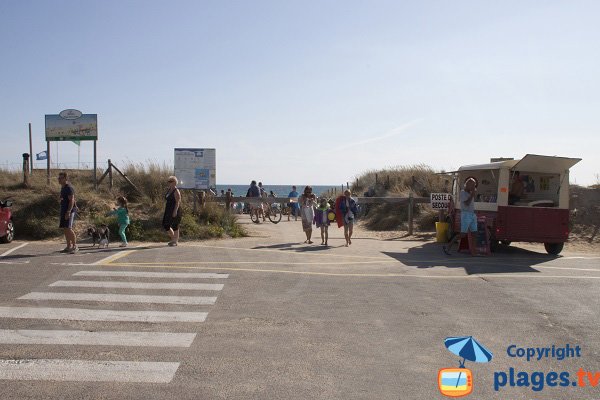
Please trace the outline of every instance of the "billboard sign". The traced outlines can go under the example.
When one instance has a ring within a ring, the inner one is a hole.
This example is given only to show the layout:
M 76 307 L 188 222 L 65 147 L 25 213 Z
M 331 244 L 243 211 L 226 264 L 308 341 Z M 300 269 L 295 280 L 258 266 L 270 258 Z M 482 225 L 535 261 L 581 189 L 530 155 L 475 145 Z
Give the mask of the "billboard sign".
M 83 114 L 77 110 L 70 109 L 62 111 L 59 115 L 45 115 L 45 125 L 46 141 L 97 140 L 97 114 Z
M 201 189 L 206 190 L 210 188 L 216 188 L 216 149 L 188 148 L 174 148 L 174 167 L 175 175 L 179 181 L 178 187 L 185 189 Z

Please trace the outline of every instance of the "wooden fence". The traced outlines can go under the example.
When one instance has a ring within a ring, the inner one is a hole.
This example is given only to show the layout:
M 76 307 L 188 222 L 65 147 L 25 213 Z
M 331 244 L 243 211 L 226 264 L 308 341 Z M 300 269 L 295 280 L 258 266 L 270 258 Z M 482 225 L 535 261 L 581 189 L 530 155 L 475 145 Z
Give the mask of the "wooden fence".
M 359 205 L 376 204 L 405 204 L 408 208 L 408 234 L 413 235 L 414 211 L 414 205 L 428 203 L 430 202 L 430 198 L 426 197 L 415 197 L 411 195 L 407 197 L 353 197 Z M 227 196 L 208 196 L 200 200 L 200 206 L 204 205 L 204 201 L 209 201 L 225 203 L 227 208 L 233 203 L 240 202 L 252 204 L 267 203 L 288 203 L 291 201 L 297 201 L 297 198 L 279 197 L 263 197 L 259 198 L 255 197 L 233 197 L 227 198 Z

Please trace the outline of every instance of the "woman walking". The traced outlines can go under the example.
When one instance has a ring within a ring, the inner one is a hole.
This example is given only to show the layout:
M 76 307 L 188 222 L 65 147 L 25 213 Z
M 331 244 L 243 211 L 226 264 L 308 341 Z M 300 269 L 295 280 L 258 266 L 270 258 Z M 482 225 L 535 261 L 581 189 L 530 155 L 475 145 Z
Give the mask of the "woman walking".
M 340 203 L 340 209 L 343 216 L 344 234 L 346 241 L 345 247 L 347 247 L 352 244 L 351 239 L 353 232 L 353 228 L 354 220 L 358 211 L 356 200 L 351 197 L 351 191 L 348 189 L 344 191 L 344 196 Z
M 165 196 L 166 202 L 165 210 L 162 223 L 163 227 L 169 235 L 171 240 L 168 243 L 169 246 L 177 246 L 179 238 L 179 226 L 181 219 L 181 195 L 179 190 L 177 187 L 178 179 L 174 176 L 170 176 L 167 181 L 169 186 Z
M 302 195 L 299 197 L 298 201 L 300 205 L 300 210 L 303 230 L 306 236 L 306 240 L 304 243 L 312 244 L 311 238 L 312 234 L 312 226 L 314 218 L 314 208 L 316 204 L 316 196 L 312 192 L 312 186 L 306 186 Z

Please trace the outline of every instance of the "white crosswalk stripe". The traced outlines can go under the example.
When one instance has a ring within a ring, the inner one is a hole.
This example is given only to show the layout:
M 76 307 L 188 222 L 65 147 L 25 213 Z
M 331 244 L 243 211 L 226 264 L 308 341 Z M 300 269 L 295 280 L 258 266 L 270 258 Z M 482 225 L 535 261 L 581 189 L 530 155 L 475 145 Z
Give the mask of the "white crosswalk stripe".
M 122 346 L 155 347 L 190 347 L 197 333 L 141 332 L 107 331 L 97 332 L 70 330 L 14 330 L 2 329 L 0 332 L 0 344 L 41 344 L 74 345 Z
M 216 302 L 217 296 L 191 296 L 189 291 L 221 291 L 225 285 L 221 283 L 208 283 L 189 280 L 204 280 L 227 279 L 230 274 L 178 272 L 89 270 L 74 273 L 73 277 L 96 277 L 104 280 L 60 280 L 47 285 L 54 288 L 65 287 L 71 288 L 74 292 L 36 291 L 20 296 L 18 300 L 28 301 L 87 302 L 115 304 L 116 308 L 123 308 L 127 304 L 146 305 L 146 310 L 104 309 L 74 307 L 18 306 L 0 306 L 0 318 L 13 319 L 33 319 L 43 321 L 89 321 L 119 323 L 131 322 L 152 324 L 171 323 L 203 323 L 208 315 L 208 310 L 197 310 L 197 306 L 213 306 Z M 32 380 L 51 381 L 167 383 L 172 380 L 179 366 L 180 362 L 120 361 L 38 358 L 34 346 L 29 354 L 23 359 L 0 359 L 0 380 Z M 196 333 L 157 332 L 141 331 L 137 332 L 113 330 L 103 331 L 41 329 L 0 329 L 0 345 L 79 346 L 112 346 L 116 347 L 189 348 L 196 337 Z M 185 295 L 158 295 L 146 292 L 156 290 L 187 291 Z M 97 288 L 129 290 L 135 293 L 90 293 Z M 155 310 L 155 304 L 164 307 L 179 307 L 178 311 Z M 144 279 L 151 279 L 154 281 L 139 281 Z M 127 281 L 123 279 L 134 279 L 137 281 Z M 181 307 L 194 308 L 186 310 Z
M 46 292 L 33 292 L 17 298 L 23 300 L 62 300 L 85 301 L 115 302 L 120 303 L 141 303 L 195 305 L 211 305 L 215 304 L 217 297 L 187 296 L 170 296 L 138 295 L 110 294 L 102 293 L 68 293 Z
M 225 286 L 222 284 L 186 283 L 166 283 L 144 282 L 125 282 L 103 281 L 58 281 L 48 285 L 52 287 L 77 287 L 100 288 L 113 288 L 136 289 L 170 290 L 194 290 L 219 291 Z
M 136 311 L 106 310 L 67 308 L 31 307 L 0 307 L 0 317 L 6 318 L 29 319 L 73 320 L 82 321 L 98 321 L 137 322 L 147 322 L 151 323 L 166 322 L 204 322 L 207 316 L 208 312 L 182 312 L 160 311 Z
M 83 276 L 106 277 L 133 277 L 156 278 L 196 279 L 224 279 L 228 278 L 229 274 L 215 273 L 196 273 L 174 272 L 156 272 L 134 271 L 80 271 L 72 275 L 75 276 Z
M 70 360 L 52 359 L 20 359 L 18 360 L 0 360 L 0 379 L 7 380 L 33 380 L 66 381 L 105 382 L 167 383 L 172 380 L 180 364 L 176 362 L 155 362 L 121 361 Z

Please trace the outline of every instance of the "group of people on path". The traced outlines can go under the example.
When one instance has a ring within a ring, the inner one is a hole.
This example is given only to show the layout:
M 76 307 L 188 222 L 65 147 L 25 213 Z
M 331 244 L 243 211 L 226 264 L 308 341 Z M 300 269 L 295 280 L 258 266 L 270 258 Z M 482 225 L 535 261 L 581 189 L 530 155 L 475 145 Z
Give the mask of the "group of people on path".
M 353 225 L 358 212 L 357 201 L 351 197 L 351 191 L 347 190 L 334 201 L 324 197 L 318 198 L 312 191 L 312 186 L 306 186 L 300 196 L 295 185 L 287 197 L 290 198 L 288 220 L 292 215 L 296 219 L 300 216 L 302 223 L 302 228 L 306 236 L 304 243 L 313 244 L 312 236 L 313 224 L 321 230 L 321 244 L 328 246 L 328 227 L 333 222 L 337 222 L 338 227 L 344 227 L 344 235 L 347 247 L 352 244 Z M 75 191 L 69 180 L 66 172 L 60 172 L 58 178 L 61 187 L 60 196 L 60 216 L 59 227 L 63 230 L 67 246 L 61 252 L 73 254 L 79 252 L 76 235 L 73 228 L 78 210 L 75 198 Z M 181 201 L 181 194 L 177 186 L 179 180 L 174 176 L 169 176 L 167 180 L 168 188 L 165 195 L 165 208 L 162 221 L 162 226 L 169 236 L 168 246 L 177 246 L 179 239 L 179 228 L 182 216 Z M 128 201 L 123 195 L 116 199 L 117 207 L 106 216 L 117 216 L 118 232 L 121 239 L 121 247 L 126 247 L 128 243 L 126 235 L 126 230 L 130 223 Z M 274 193 L 267 194 L 261 182 L 252 181 L 247 193 L 247 197 L 275 197 Z M 251 213 L 256 213 L 257 218 L 265 219 L 263 202 L 258 202 L 251 205 Z
M 338 227 L 344 227 L 344 236 L 346 241 L 345 245 L 346 247 L 352 244 L 352 238 L 354 222 L 358 211 L 357 201 L 351 197 L 351 191 L 348 189 L 344 191 L 344 195 L 339 197 L 334 201 L 324 197 L 319 198 L 314 194 L 311 186 L 305 186 L 303 193 L 299 197 L 294 186 L 288 197 L 292 198 L 297 197 L 299 201 L 290 203 L 291 215 L 293 211 L 296 219 L 299 212 L 302 223 L 302 228 L 306 236 L 305 244 L 313 244 L 312 235 L 313 225 L 320 229 L 321 238 L 322 240 L 321 245 L 328 246 L 328 228 L 332 222 L 337 222 Z
M 301 196 L 297 191 L 297 187 L 292 185 L 292 191 L 287 195 L 290 200 L 288 204 L 290 211 L 288 215 L 288 222 L 292 216 L 297 221 L 299 215 L 302 222 L 302 228 L 306 236 L 305 244 L 313 244 L 312 237 L 313 224 L 320 229 L 321 237 L 321 245 L 328 246 L 328 228 L 332 222 L 337 222 L 339 228 L 344 227 L 344 234 L 347 246 L 352 244 L 353 225 L 358 211 L 358 206 L 349 189 L 345 190 L 343 196 L 339 196 L 335 201 L 322 197 L 318 199 L 311 186 L 306 186 Z M 273 191 L 268 196 L 261 182 L 252 180 L 246 196 L 248 198 L 275 197 Z M 256 213 L 256 218 L 260 223 L 260 218 L 265 219 L 263 202 L 253 202 L 250 207 L 250 213 Z
M 58 176 L 58 181 L 61 186 L 60 197 L 60 209 L 59 226 L 63 231 L 66 242 L 66 247 L 60 252 L 65 253 L 74 254 L 78 252 L 77 239 L 74 229 L 74 225 L 78 209 L 75 197 L 75 191 L 69 180 L 67 172 L 60 172 Z M 168 187 L 165 197 L 166 203 L 162 223 L 162 227 L 168 234 L 170 238 L 168 246 L 177 246 L 179 239 L 179 227 L 181 220 L 181 193 L 177 187 L 178 181 L 175 176 L 170 176 L 167 180 Z M 119 196 L 116 200 L 117 207 L 107 214 L 107 216 L 117 216 L 118 232 L 121 242 L 120 247 L 127 247 L 128 243 L 126 235 L 126 230 L 130 223 L 128 204 L 128 200 L 123 196 Z

